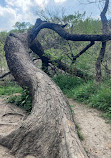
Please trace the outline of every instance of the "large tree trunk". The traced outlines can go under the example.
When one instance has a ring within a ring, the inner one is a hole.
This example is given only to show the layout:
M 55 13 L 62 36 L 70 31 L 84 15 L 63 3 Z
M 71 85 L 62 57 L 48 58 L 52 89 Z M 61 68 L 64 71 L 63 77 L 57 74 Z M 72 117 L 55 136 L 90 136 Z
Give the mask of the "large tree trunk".
M 16 130 L 7 136 L 0 138 L 0 144 L 5 146 L 9 148 L 14 155 L 18 158 L 23 158 L 28 155 L 36 156 L 34 157 L 39 158 L 88 158 L 76 134 L 74 122 L 73 118 L 68 101 L 67 100 L 61 91 L 49 77 L 42 71 L 34 66 L 30 59 L 28 54 L 28 50 L 29 46 L 27 33 L 23 34 L 16 35 L 12 34 L 8 36 L 6 41 L 5 48 L 7 62 L 10 70 L 12 74 L 22 87 L 28 87 L 33 100 L 32 105 L 32 110 L 30 115 L 25 119 L 20 127 Z

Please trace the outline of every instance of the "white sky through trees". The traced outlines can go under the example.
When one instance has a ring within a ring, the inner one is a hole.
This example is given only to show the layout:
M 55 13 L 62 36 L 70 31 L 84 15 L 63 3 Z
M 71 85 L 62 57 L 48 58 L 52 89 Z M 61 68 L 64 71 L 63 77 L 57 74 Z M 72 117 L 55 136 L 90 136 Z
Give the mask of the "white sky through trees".
M 9 31 L 9 30 L 13 29 L 14 24 L 18 21 L 21 22 L 29 22 L 33 24 L 34 24 L 35 20 L 36 20 L 37 16 L 35 13 L 39 10 L 43 10 L 47 9 L 49 11 L 54 11 L 58 10 L 60 13 L 64 8 L 64 11 L 66 15 L 70 14 L 74 14 L 75 12 L 79 11 L 79 13 L 84 13 L 84 11 L 86 11 L 86 15 L 90 17 L 91 16 L 94 18 L 99 18 L 100 11 L 97 5 L 95 4 L 85 5 L 87 4 L 81 4 L 79 3 L 83 1 L 77 0 L 0 0 L 0 31 L 4 31 L 5 30 Z

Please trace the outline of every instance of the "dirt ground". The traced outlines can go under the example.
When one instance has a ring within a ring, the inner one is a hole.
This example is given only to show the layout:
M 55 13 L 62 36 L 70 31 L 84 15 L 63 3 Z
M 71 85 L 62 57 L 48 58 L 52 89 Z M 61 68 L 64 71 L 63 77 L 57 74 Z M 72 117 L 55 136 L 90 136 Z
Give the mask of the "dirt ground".
M 5 102 L 3 98 L 0 98 L 0 135 L 4 136 L 10 133 L 19 127 L 21 123 L 25 116 L 26 116 L 25 111 L 22 110 L 18 108 L 12 104 L 7 104 L 6 101 Z M 0 158 L 15 158 L 15 157 L 11 155 L 9 150 L 6 148 L 2 146 L 0 146 Z M 36 158 L 30 155 L 24 158 Z
M 83 134 L 84 139 L 82 142 L 83 145 L 89 157 L 90 158 L 111 158 L 111 125 L 106 123 L 104 119 L 101 117 L 100 116 L 100 112 L 95 109 L 90 108 L 83 104 L 80 104 L 76 102 L 71 99 L 69 101 L 71 106 L 72 105 L 73 105 L 74 113 L 74 117 L 76 124 L 78 124 L 81 130 L 82 136 Z
M 100 114 L 97 110 L 89 108 L 86 106 L 82 104 L 80 104 L 70 99 L 69 101 L 71 105 L 73 105 L 74 112 L 74 116 L 76 123 L 77 124 L 78 124 L 81 129 L 81 132 L 84 138 L 84 142 L 83 140 L 82 143 L 89 157 L 90 158 L 111 158 L 111 125 L 106 123 L 105 124 L 105 120 L 99 116 Z M 25 113 L 24 111 L 11 104 L 7 104 L 6 101 L 5 102 L 3 98 L 0 98 L 0 135 L 2 135 L 3 136 L 8 134 L 19 127 L 26 114 Z M 11 155 L 9 150 L 6 148 L 2 146 L 0 146 L 0 158 L 15 158 L 15 157 Z M 34 157 L 30 155 L 25 158 L 34 158 Z

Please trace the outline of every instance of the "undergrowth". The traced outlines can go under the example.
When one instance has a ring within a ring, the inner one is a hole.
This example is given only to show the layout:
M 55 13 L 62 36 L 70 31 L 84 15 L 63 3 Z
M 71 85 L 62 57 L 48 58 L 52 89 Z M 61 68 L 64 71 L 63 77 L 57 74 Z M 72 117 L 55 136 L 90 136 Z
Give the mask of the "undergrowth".
M 19 86 L 14 82 L 4 81 L 6 82 L 1 83 L 0 86 L 0 95 L 11 95 L 15 93 L 21 93 L 22 92 L 22 88 Z
M 5 82 L 1 85 L 0 86 L 0 96 L 4 96 L 5 95 L 9 96 L 8 99 L 8 103 L 13 103 L 19 107 L 25 109 L 27 113 L 28 111 L 28 113 L 30 112 L 32 107 L 32 103 L 31 96 L 30 97 L 29 92 L 27 88 L 23 90 L 16 82 Z
M 24 111 L 25 109 L 27 113 L 31 113 L 30 112 L 32 108 L 32 101 L 31 97 L 27 88 L 23 90 L 22 89 L 21 95 L 16 96 L 14 95 L 10 96 L 8 100 L 8 103 L 13 103 L 19 107 L 24 109 Z
M 57 75 L 59 76 L 55 76 L 53 79 L 66 95 L 70 98 L 72 98 L 80 102 L 82 102 L 89 105 L 90 106 L 98 109 L 102 111 L 103 111 L 103 116 L 109 120 L 111 123 L 111 80 L 106 80 L 104 81 L 100 84 L 95 83 L 93 80 L 85 81 L 77 77 L 73 77 L 68 75 Z
M 111 80 L 106 80 L 104 81 L 100 84 L 95 83 L 93 80 L 86 81 L 77 77 L 75 77 L 68 75 L 61 75 L 61 74 L 54 77 L 52 78 L 61 89 L 65 95 L 66 95 L 70 98 L 72 98 L 80 102 L 82 102 L 94 108 L 96 108 L 102 111 L 103 111 L 103 116 L 109 120 L 111 123 Z M 8 102 L 13 103 L 20 107 L 25 109 L 28 113 L 29 112 L 31 111 L 31 107 L 32 101 L 27 88 L 24 90 L 14 82 L 7 82 L 9 83 L 4 83 L 4 84 L 0 86 L 0 95 L 10 95 Z M 20 95 L 15 96 L 14 93 L 20 93 Z

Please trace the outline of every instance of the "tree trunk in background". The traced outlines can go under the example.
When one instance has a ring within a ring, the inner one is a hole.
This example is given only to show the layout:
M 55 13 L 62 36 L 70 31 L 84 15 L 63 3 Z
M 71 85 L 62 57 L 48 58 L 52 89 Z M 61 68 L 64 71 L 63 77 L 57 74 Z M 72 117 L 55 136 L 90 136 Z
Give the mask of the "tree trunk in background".
M 97 82 L 101 82 L 102 80 L 101 63 L 102 64 L 105 54 L 106 46 L 106 41 L 103 41 L 102 44 L 102 46 L 98 57 L 96 63 L 96 80 Z M 105 4 L 103 9 L 100 15 L 102 24 L 102 33 L 104 34 L 108 34 L 109 31 L 108 26 L 108 21 L 106 17 L 106 13 L 108 9 L 109 4 L 109 0 L 105 0 Z
M 20 127 L 16 130 L 10 134 L 4 137 L 0 138 L 0 144 L 5 146 L 10 149 L 12 154 L 16 155 L 17 158 L 23 158 L 28 155 L 34 156 L 37 158 L 88 158 L 84 150 L 76 133 L 75 128 L 73 117 L 71 111 L 69 104 L 67 100 L 61 91 L 49 77 L 42 71 L 34 66 L 32 62 L 29 57 L 28 51 L 29 45 L 29 41 L 27 33 L 23 34 L 17 34 L 19 35 L 10 34 L 7 38 L 5 46 L 6 57 L 9 68 L 12 74 L 18 82 L 23 88 L 28 87 L 33 100 L 32 105 L 32 110 L 30 115 L 25 119 Z
M 98 57 L 96 63 L 96 80 L 97 82 L 101 82 L 102 80 L 102 75 L 101 68 L 101 64 L 104 58 L 106 45 L 106 42 L 102 42 L 102 46 Z

